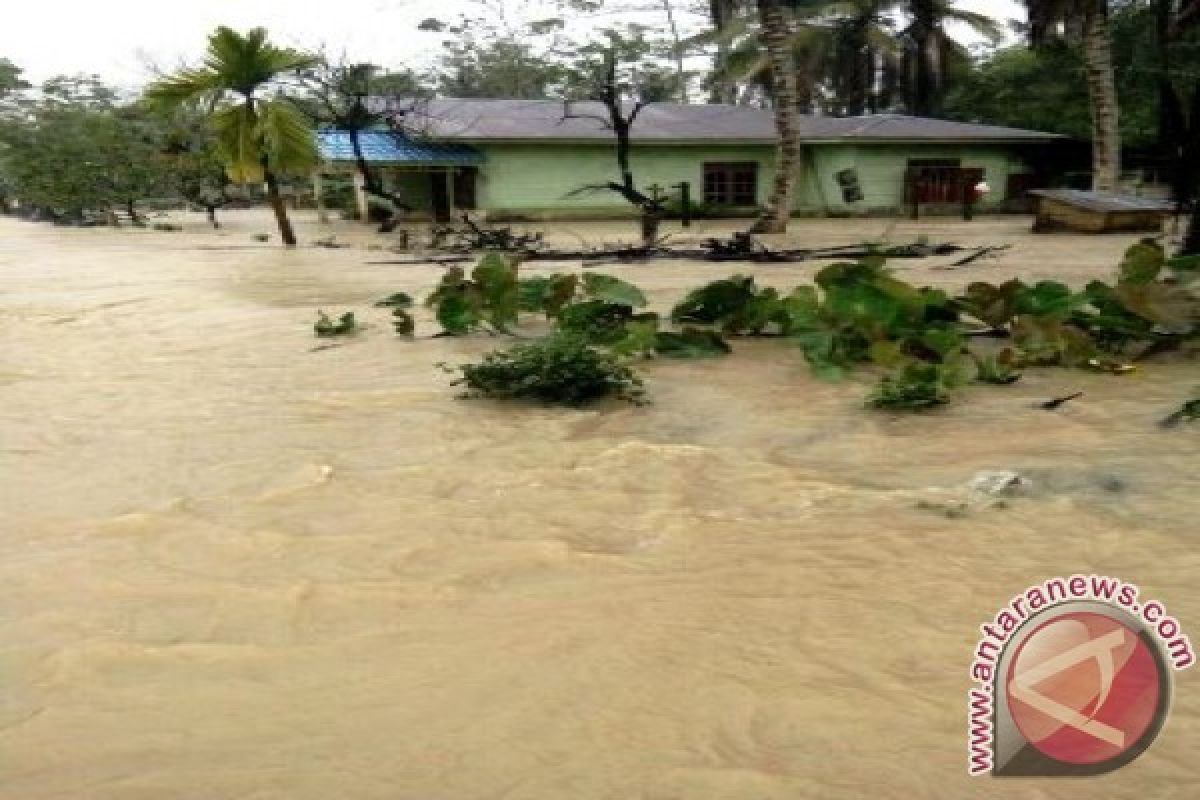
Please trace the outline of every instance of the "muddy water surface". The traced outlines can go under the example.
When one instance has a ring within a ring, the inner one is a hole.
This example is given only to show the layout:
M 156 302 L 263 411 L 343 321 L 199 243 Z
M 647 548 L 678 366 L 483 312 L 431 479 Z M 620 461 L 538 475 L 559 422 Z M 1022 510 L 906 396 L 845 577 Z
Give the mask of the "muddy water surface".
M 652 406 L 564 412 L 457 400 L 434 362 L 467 360 L 497 344 L 485 338 L 396 340 L 373 300 L 398 289 L 423 297 L 440 273 L 434 266 L 367 265 L 388 255 L 357 248 L 284 250 L 249 240 L 266 218 L 247 213 L 216 235 L 190 219 L 188 232 L 64 231 L 0 218 L 0 799 L 19 800 L 570 798 L 1194 798 L 1199 784 L 1200 686 L 1192 672 L 1180 676 L 1173 715 L 1155 748 L 1125 770 L 1086 782 L 968 780 L 965 768 L 965 694 L 977 627 L 1014 593 L 1047 576 L 1092 571 L 1129 578 L 1157 597 L 1200 639 L 1197 431 L 1161 432 L 1154 423 L 1200 383 L 1200 364 L 1182 359 L 1119 378 L 1043 369 L 1010 388 L 970 388 L 945 411 L 910 418 L 862 410 L 866 378 L 834 386 L 813 381 L 800 355 L 777 342 L 739 342 L 730 359 L 646 367 Z M 1012 241 L 1015 249 L 964 274 L 934 269 L 947 259 L 897 263 L 907 278 L 952 286 L 974 278 L 1107 277 L 1129 238 L 1025 237 L 1026 219 L 900 227 L 966 243 Z M 1031 495 L 951 519 L 917 506 L 960 498 L 962 484 L 979 469 L 1017 469 L 1033 479 Z M 665 263 L 611 270 L 648 288 L 656 307 L 667 308 L 685 289 L 738 267 Z M 314 350 L 315 309 L 354 310 L 372 327 L 338 347 Z M 809 245 L 854 242 L 864 235 L 863 223 L 803 222 L 795 230 Z M 801 281 L 811 267 L 768 265 L 751 271 L 781 287 Z M 1080 389 L 1086 394 L 1054 415 L 1029 409 L 1033 401 Z M 368 235 L 343 228 L 340 237 L 364 245 Z M 572 232 L 601 238 L 610 230 L 577 226 Z

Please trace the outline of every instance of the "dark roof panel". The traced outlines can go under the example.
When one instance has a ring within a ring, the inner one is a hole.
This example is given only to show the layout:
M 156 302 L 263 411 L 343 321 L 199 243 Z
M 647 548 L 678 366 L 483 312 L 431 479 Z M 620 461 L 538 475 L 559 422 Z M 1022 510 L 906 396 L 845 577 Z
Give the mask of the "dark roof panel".
M 390 110 L 403 117 L 403 126 L 415 135 L 471 141 L 504 140 L 608 140 L 612 135 L 605 125 L 605 111 L 598 102 L 572 102 L 566 115 L 563 101 L 539 100 L 475 99 L 438 98 L 430 100 L 376 97 L 368 100 L 375 111 Z M 847 118 L 800 116 L 800 140 L 885 141 L 1038 142 L 1061 138 L 1054 134 L 1004 127 L 889 114 Z M 642 108 L 632 128 L 634 140 L 683 142 L 736 141 L 774 142 L 775 135 L 771 111 L 732 105 L 689 105 L 654 103 Z

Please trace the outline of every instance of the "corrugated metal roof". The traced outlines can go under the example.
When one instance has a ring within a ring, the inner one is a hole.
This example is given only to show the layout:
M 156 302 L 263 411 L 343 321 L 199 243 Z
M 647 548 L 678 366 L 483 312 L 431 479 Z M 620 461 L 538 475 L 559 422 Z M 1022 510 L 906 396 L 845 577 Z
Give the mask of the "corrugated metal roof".
M 460 166 L 480 164 L 484 157 L 476 150 L 468 145 L 456 143 L 417 141 L 401 133 L 389 131 L 361 131 L 358 135 L 364 158 L 370 163 L 385 164 L 423 164 Z M 322 159 L 328 161 L 353 161 L 355 157 L 349 131 L 333 130 L 317 131 L 318 151 Z
M 610 140 L 613 134 L 604 126 L 605 111 L 598 102 L 571 103 L 569 117 L 565 117 L 563 101 L 543 100 L 473 99 L 436 98 L 431 100 L 373 97 L 368 102 L 374 111 L 393 111 L 407 131 L 434 138 L 468 141 L 511 140 Z M 1020 129 L 890 114 L 845 118 L 800 116 L 800 139 L 805 141 L 1042 142 L 1062 137 L 1053 134 Z M 633 140 L 683 142 L 732 141 L 775 142 L 773 115 L 767 110 L 731 105 L 687 105 L 654 102 L 642 109 L 632 128 Z
M 1159 199 L 1126 194 L 1068 189 L 1041 189 L 1029 191 L 1030 194 L 1058 201 L 1080 209 L 1101 213 L 1129 211 L 1171 212 L 1172 208 L 1170 204 Z

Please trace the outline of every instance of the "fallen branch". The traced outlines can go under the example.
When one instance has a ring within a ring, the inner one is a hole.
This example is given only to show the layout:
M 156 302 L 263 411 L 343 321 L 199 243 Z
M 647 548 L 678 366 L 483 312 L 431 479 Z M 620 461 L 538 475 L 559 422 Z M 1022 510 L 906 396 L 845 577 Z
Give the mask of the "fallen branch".
M 1010 249 L 1012 245 L 998 245 L 994 246 L 985 246 L 977 248 L 969 255 L 959 259 L 947 265 L 939 267 L 935 267 L 935 269 L 948 269 L 965 266 L 981 258 L 994 256 L 999 253 Z

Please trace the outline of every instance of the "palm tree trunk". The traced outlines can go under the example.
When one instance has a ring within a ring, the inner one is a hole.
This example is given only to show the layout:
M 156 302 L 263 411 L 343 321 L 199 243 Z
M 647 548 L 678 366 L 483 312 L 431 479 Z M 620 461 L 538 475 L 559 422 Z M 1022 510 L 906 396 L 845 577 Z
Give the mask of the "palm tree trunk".
M 718 38 L 713 65 L 714 78 L 710 92 L 710 103 L 719 103 L 736 104 L 738 99 L 738 87 L 734 81 L 725 76 L 726 61 L 729 53 L 729 42 L 723 38 Z M 715 32 L 721 34 L 725 32 L 733 18 L 734 10 L 734 0 L 709 0 L 709 20 Z
M 935 49 L 938 45 L 936 36 L 937 12 L 933 0 L 911 0 L 907 7 L 912 18 L 910 28 L 911 43 L 910 60 L 909 113 L 918 116 L 934 116 L 939 104 L 939 82 L 937 72 L 940 68 L 939 59 Z
M 797 100 L 797 78 L 791 54 L 789 30 L 780 0 L 757 0 L 763 40 L 767 52 L 771 76 L 774 118 L 777 141 L 772 190 L 764 212 L 751 228 L 751 232 L 768 233 L 782 233 L 786 230 L 791 211 L 794 176 L 799 160 Z
M 1085 67 L 1092 120 L 1093 148 L 1093 191 L 1116 191 L 1120 169 L 1120 139 L 1117 95 L 1107 20 L 1106 0 L 1093 0 L 1084 28 L 1084 47 Z
M 297 240 L 293 228 L 287 214 L 285 203 L 280 192 L 278 180 L 272 171 L 268 169 L 263 172 L 266 185 L 268 200 L 276 219 L 283 243 L 287 246 L 296 246 Z

